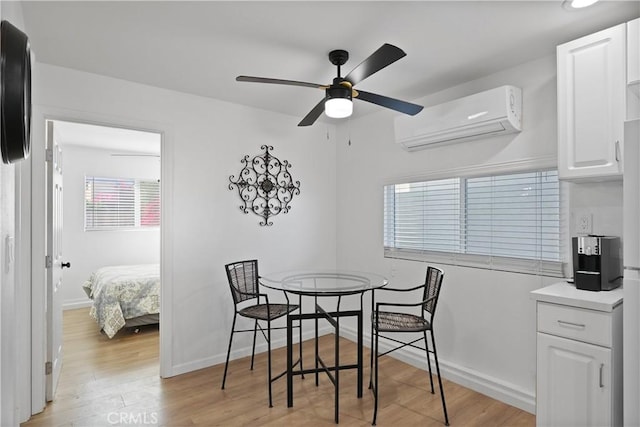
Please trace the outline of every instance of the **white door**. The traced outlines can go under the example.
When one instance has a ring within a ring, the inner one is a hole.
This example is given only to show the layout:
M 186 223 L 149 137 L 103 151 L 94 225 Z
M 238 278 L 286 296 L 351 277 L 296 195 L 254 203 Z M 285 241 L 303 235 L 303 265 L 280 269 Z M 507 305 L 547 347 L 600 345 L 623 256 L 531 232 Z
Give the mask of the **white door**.
M 51 401 L 54 397 L 62 365 L 63 346 L 62 337 L 62 299 L 61 292 L 63 275 L 62 268 L 71 266 L 62 262 L 62 212 L 63 202 L 62 167 L 62 152 L 56 141 L 54 126 L 54 122 L 47 121 L 47 149 L 46 153 L 47 167 L 47 202 L 46 206 L 47 216 L 46 245 L 46 290 L 47 296 L 46 305 L 47 343 L 46 383 L 46 400 Z
M 612 362 L 611 349 L 542 333 L 538 333 L 537 344 L 538 359 L 536 425 L 541 426 L 557 426 L 574 427 L 606 426 L 612 424 L 612 401 L 611 368 Z

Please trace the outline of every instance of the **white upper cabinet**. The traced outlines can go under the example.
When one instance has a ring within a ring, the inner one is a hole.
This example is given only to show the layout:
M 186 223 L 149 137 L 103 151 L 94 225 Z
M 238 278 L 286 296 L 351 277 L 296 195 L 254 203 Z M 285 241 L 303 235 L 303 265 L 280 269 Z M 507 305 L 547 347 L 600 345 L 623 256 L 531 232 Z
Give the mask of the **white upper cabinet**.
M 557 47 L 558 131 L 558 171 L 560 179 L 621 179 L 623 170 L 623 129 L 626 112 L 626 23 L 616 26 L 562 45 Z

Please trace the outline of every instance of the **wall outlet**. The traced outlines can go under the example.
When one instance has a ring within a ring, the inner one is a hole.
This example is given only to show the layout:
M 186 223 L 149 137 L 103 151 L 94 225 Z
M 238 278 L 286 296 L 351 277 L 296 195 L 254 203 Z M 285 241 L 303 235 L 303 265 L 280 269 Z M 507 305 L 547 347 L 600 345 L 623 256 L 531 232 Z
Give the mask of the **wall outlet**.
M 582 213 L 578 215 L 577 214 L 576 231 L 577 234 L 592 234 L 592 214 L 588 213 Z

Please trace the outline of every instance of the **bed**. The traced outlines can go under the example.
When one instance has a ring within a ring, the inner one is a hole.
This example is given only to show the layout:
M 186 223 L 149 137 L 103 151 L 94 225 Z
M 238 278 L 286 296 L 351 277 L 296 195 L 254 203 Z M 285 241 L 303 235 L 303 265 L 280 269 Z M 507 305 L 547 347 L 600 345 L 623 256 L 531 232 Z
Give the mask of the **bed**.
M 95 271 L 83 285 L 84 290 L 92 301 L 90 315 L 110 339 L 123 327 L 135 327 L 159 322 L 159 299 L 160 283 L 159 264 L 143 264 L 141 265 L 123 265 L 102 267 Z

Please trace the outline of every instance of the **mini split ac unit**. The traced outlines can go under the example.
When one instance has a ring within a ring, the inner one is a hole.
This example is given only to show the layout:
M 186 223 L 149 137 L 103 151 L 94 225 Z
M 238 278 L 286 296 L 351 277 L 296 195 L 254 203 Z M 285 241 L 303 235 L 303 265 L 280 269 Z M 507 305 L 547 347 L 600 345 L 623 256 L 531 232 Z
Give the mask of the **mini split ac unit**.
M 409 151 L 421 150 L 436 145 L 473 140 L 489 136 L 521 132 L 522 102 L 521 88 L 506 85 L 445 103 L 425 109 L 416 116 L 400 116 L 395 119 L 395 132 L 396 142 Z

